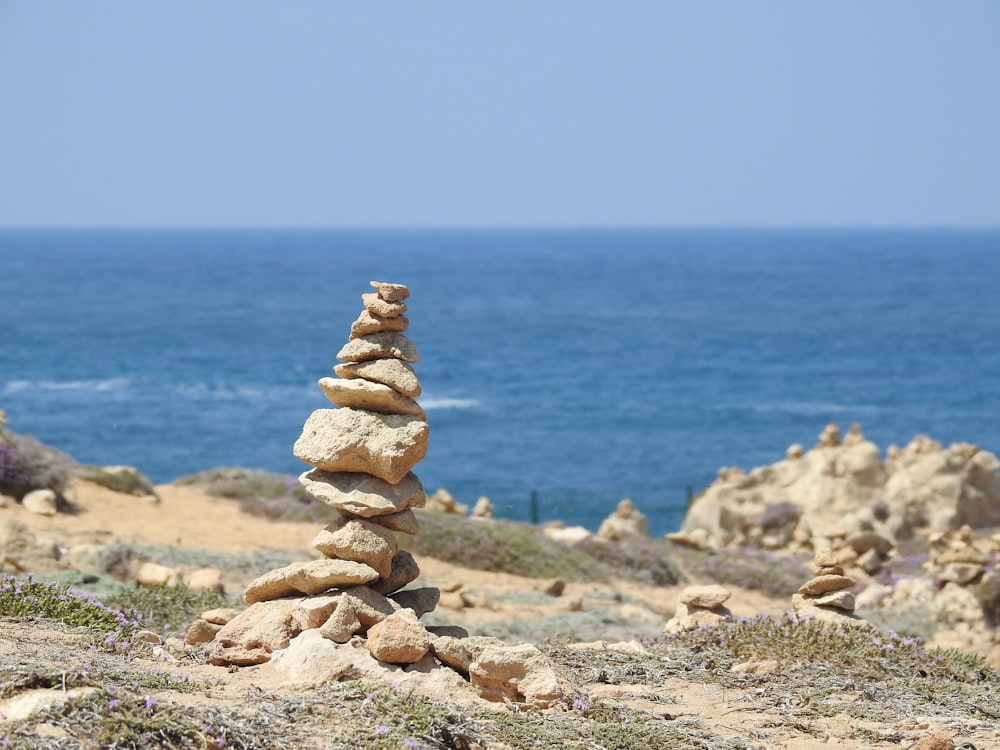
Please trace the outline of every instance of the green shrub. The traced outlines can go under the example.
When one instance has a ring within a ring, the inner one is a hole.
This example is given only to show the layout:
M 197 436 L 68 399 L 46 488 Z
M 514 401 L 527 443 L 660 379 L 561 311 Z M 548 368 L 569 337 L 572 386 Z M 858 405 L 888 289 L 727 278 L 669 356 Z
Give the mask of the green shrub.
M 30 576 L 23 579 L 0 573 L 0 617 L 32 617 L 53 619 L 71 626 L 84 627 L 102 632 L 129 631 L 139 627 L 140 623 L 135 613 L 126 613 L 108 606 L 85 594 L 72 591 L 66 586 L 52 581 L 42 582 Z
M 70 457 L 30 436 L 23 436 L 0 427 L 0 492 L 7 494 L 19 499 L 29 492 L 40 489 L 50 489 L 61 495 L 71 480 L 74 462 Z
M 78 466 L 75 473 L 78 477 L 99 485 L 116 492 L 138 496 L 151 496 L 158 497 L 153 484 L 149 478 L 136 468 L 128 466 Z
M 295 476 L 276 474 L 260 470 L 235 467 L 222 467 L 180 477 L 174 483 L 178 485 L 195 485 L 203 487 L 206 492 L 214 496 L 237 500 L 242 511 L 252 515 L 280 521 L 296 521 L 328 523 L 338 516 L 333 508 L 315 499 L 303 489 Z
M 611 541 L 605 541 L 595 537 L 591 537 L 575 546 L 597 561 L 614 569 L 618 576 L 657 586 L 671 586 L 677 584 L 682 578 L 679 570 L 671 558 L 675 545 L 663 539 L 635 538 Z
M 147 587 L 131 586 L 120 590 L 106 599 L 107 605 L 113 609 L 133 612 L 137 614 L 150 630 L 157 632 L 185 630 L 203 611 L 224 607 L 238 608 L 244 606 L 241 601 L 228 595 L 208 590 L 191 589 L 184 585 Z

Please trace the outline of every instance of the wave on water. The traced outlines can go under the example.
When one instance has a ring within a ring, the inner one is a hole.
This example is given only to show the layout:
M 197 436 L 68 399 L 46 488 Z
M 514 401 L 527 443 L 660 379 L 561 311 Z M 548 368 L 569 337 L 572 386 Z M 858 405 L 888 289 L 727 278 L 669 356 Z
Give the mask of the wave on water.
M 5 383 L 2 393 L 6 395 L 34 391 L 79 391 L 108 392 L 124 390 L 133 383 L 129 378 L 111 378 L 109 379 L 77 380 L 69 381 L 43 381 L 13 380 Z
M 472 409 L 480 406 L 480 402 L 476 399 L 444 397 L 428 397 L 419 399 L 420 405 L 426 410 L 455 410 Z
M 841 404 L 829 402 L 781 401 L 772 403 L 736 404 L 719 404 L 712 408 L 719 411 L 750 411 L 758 413 L 779 413 L 810 417 L 817 416 L 840 414 L 874 414 L 884 411 L 881 407 L 869 404 Z

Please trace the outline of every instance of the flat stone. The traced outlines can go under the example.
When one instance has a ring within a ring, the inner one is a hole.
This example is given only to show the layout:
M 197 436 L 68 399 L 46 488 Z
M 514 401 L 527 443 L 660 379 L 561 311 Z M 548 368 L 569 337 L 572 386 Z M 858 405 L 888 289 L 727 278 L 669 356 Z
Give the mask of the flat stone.
M 431 640 L 431 649 L 434 654 L 441 662 L 468 677 L 470 664 L 478 658 L 486 648 L 491 647 L 503 648 L 507 645 L 501 640 L 495 637 L 477 636 L 453 637 L 443 635 Z
M 314 629 L 307 629 L 291 640 L 288 647 L 273 652 L 269 663 L 270 667 L 285 677 L 288 684 L 306 687 L 318 687 L 327 682 L 337 680 L 351 671 L 352 666 L 349 660 L 342 658 L 343 653 L 333 642 L 324 638 L 320 632 Z
M 332 593 L 327 593 L 310 596 L 302 599 L 294 614 L 303 624 L 304 629 L 313 629 L 321 627 L 329 618 L 338 604 L 342 592 L 336 591 Z
M 346 514 L 367 517 L 397 515 L 410 509 L 425 507 L 426 495 L 417 475 L 409 473 L 396 485 L 368 474 L 347 472 L 328 472 L 317 468 L 300 475 L 299 481 L 310 495 Z
M 837 566 L 840 566 L 840 561 L 837 555 L 832 550 L 820 550 L 815 553 L 814 564 L 817 568 Z
M 391 531 L 405 533 L 409 535 L 416 535 L 419 531 L 419 523 L 412 510 L 407 509 L 401 512 L 376 516 L 371 517 L 372 522 L 376 523 L 385 528 Z
M 409 320 L 405 315 L 399 315 L 395 317 L 384 317 L 376 315 L 366 309 L 360 314 L 359 318 L 352 323 L 349 338 L 352 339 L 367 335 L 384 331 L 391 331 L 402 332 L 408 330 Z
M 568 691 L 568 685 L 555 669 L 555 665 L 532 644 L 523 644 L 518 646 L 487 647 L 469 667 L 469 673 L 472 684 L 483 698 L 496 702 L 509 701 L 515 703 L 524 703 L 540 708 L 546 708 L 554 702 L 563 698 Z
M 390 358 L 399 359 L 413 364 L 419 360 L 419 355 L 415 344 L 401 332 L 386 331 L 363 336 L 349 340 L 335 356 L 340 362 L 357 362 L 375 359 Z
M 933 575 L 940 580 L 952 582 L 962 585 L 968 584 L 977 578 L 984 570 L 983 566 L 975 564 L 967 563 L 952 562 L 933 570 Z
M 829 575 L 833 575 L 842 576 L 846 573 L 843 568 L 839 566 L 826 566 L 820 568 L 817 572 L 817 576 Z
M 418 578 L 420 574 L 419 566 L 411 554 L 405 550 L 399 550 L 393 558 L 391 571 L 389 576 L 369 584 L 370 588 L 380 594 L 388 595 L 400 589 Z
M 441 595 L 440 589 L 432 587 L 421 588 L 404 590 L 392 594 L 387 597 L 396 602 L 401 608 L 413 610 L 419 618 L 435 610 Z
M 374 569 L 380 578 L 386 578 L 391 574 L 392 560 L 398 549 L 396 538 L 391 531 L 360 517 L 347 518 L 342 516 L 321 530 L 313 539 L 312 546 L 327 557 L 363 563 Z
M 333 368 L 336 374 L 345 379 L 360 378 L 389 386 L 404 396 L 415 397 L 421 395 L 421 386 L 414 370 L 410 364 L 399 359 L 379 359 L 359 362 L 337 364 Z
M 180 575 L 178 571 L 171 567 L 148 561 L 142 563 L 138 568 L 135 575 L 135 580 L 138 585 L 145 587 L 155 587 L 169 585 L 175 585 L 180 582 Z
M 252 581 L 245 590 L 244 599 L 249 604 L 292 596 L 297 596 L 302 593 L 288 581 L 288 576 L 294 568 L 304 566 L 306 562 L 295 562 L 286 567 L 268 571 Z
M 855 611 L 855 595 L 848 590 L 838 590 L 811 598 L 812 603 L 818 606 L 824 606 L 835 607 L 850 612 Z
M 324 637 L 339 643 L 346 643 L 354 634 L 383 620 L 388 616 L 399 609 L 399 605 L 366 586 L 356 586 L 341 592 L 336 608 L 319 630 Z
M 58 711 L 69 702 L 87 697 L 99 691 L 98 687 L 79 687 L 81 688 L 61 689 L 55 688 L 26 690 L 18 693 L 14 696 L 0 702 L 0 723 L 25 721 L 33 715 L 49 711 Z
M 420 661 L 428 652 L 431 638 L 412 610 L 401 608 L 370 628 L 367 633 L 369 653 L 379 661 L 394 664 L 411 664 Z
M 802 585 L 799 589 L 800 594 L 812 596 L 819 595 L 830 591 L 834 591 L 853 587 L 857 582 L 854 578 L 838 575 L 822 575 L 813 578 Z
M 378 573 L 371 567 L 359 562 L 344 560 L 323 559 L 309 562 L 291 571 L 287 577 L 288 582 L 300 592 L 311 595 L 320 593 L 336 586 L 353 586 L 367 583 L 378 578 Z
M 712 609 L 721 605 L 731 597 L 731 592 L 720 585 L 688 586 L 681 592 L 680 601 L 688 606 L 701 608 Z
M 306 421 L 301 435 L 292 449 L 296 457 L 317 468 L 330 472 L 353 472 L 366 473 L 397 485 L 426 454 L 429 434 L 428 423 L 414 416 L 378 414 L 357 409 L 340 408 L 315 410 Z
M 880 555 L 886 555 L 893 549 L 894 545 L 892 541 L 874 532 L 861 532 L 850 537 L 846 540 L 846 544 L 850 546 L 860 555 L 870 550 L 874 549 Z
M 196 619 L 188 628 L 185 634 L 185 643 L 189 645 L 196 645 L 213 641 L 218 632 L 222 629 L 223 625 L 208 622 L 202 619 Z
M 410 295 L 409 288 L 402 284 L 376 281 L 371 281 L 370 285 L 375 288 L 377 293 L 380 298 L 388 302 L 400 302 L 406 300 Z
M 352 408 L 387 414 L 396 414 L 413 415 L 426 420 L 426 414 L 420 405 L 410 397 L 404 396 L 388 386 L 362 379 L 327 378 L 319 379 L 318 384 L 330 402 L 340 407 Z
M 944 565 L 950 563 L 965 563 L 979 565 L 990 565 L 990 555 L 970 545 L 956 549 L 950 549 L 946 550 L 934 558 L 934 562 L 939 565 Z
M 384 299 L 376 292 L 362 294 L 362 301 L 366 310 L 381 317 L 394 317 L 402 314 L 407 311 L 407 307 L 405 303 L 401 302 L 391 302 Z
M 200 619 L 212 624 L 225 625 L 231 620 L 239 614 L 238 610 L 231 608 L 215 608 L 204 612 L 200 615 Z

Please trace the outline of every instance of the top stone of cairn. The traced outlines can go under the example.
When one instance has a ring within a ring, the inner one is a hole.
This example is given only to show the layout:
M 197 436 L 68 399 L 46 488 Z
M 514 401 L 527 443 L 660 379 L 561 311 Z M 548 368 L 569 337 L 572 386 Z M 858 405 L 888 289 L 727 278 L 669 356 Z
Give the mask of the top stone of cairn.
M 375 281 L 371 281 L 370 285 L 375 288 L 379 297 L 386 302 L 401 302 L 410 296 L 409 290 L 406 285 Z

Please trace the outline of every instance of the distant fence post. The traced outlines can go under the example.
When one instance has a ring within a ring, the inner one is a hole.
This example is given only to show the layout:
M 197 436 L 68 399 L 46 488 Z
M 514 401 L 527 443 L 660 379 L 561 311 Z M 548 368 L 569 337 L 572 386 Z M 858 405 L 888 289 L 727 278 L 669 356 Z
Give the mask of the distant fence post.
M 532 490 L 530 496 L 530 505 L 531 521 L 533 525 L 538 525 L 539 521 L 538 494 L 537 490 Z

